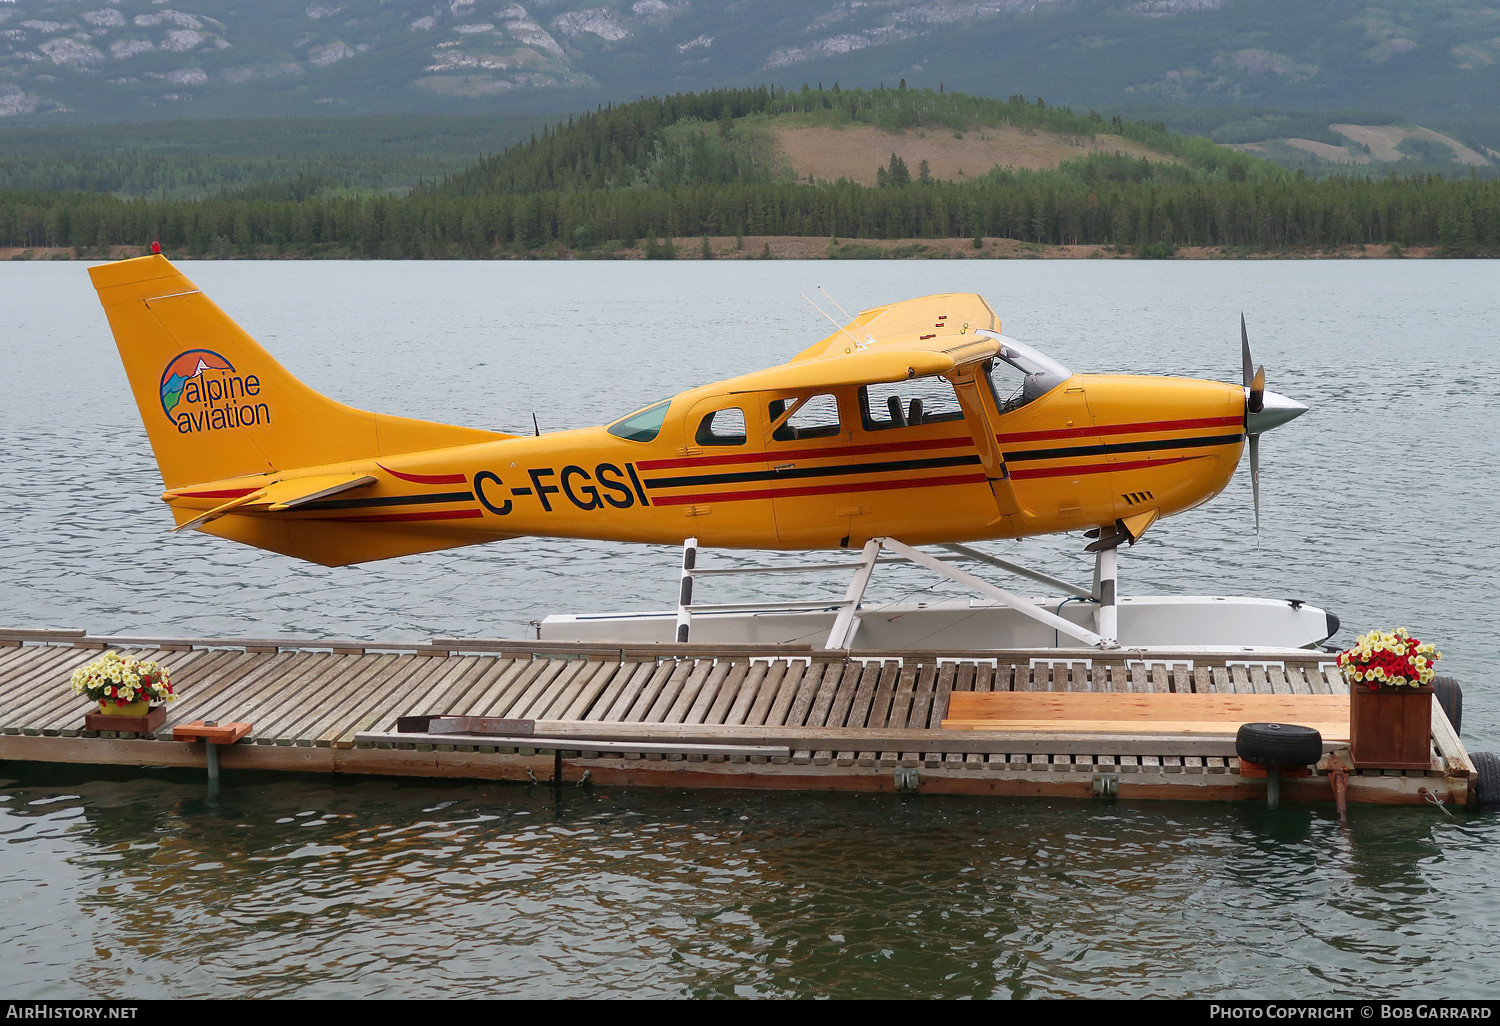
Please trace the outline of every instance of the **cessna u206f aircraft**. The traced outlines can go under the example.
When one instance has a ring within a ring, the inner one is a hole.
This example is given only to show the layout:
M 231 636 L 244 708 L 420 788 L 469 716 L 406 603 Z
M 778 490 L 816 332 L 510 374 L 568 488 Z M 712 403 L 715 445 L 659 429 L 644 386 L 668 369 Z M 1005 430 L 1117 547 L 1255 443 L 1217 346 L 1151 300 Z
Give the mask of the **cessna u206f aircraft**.
M 1117 545 L 1137 540 L 1157 520 L 1202 504 L 1225 488 L 1249 439 L 1254 465 L 1257 435 L 1302 413 L 1304 406 L 1266 391 L 1245 340 L 1243 385 L 1180 378 L 1077 374 L 1000 332 L 999 318 L 976 294 L 937 295 L 867 310 L 785 364 L 682 392 L 601 427 L 519 436 L 358 411 L 322 396 L 297 380 L 163 257 L 155 255 L 90 268 L 140 409 L 177 524 L 330 567 L 528 535 L 685 545 L 683 597 L 661 640 L 686 639 L 688 625 L 714 622 L 702 606 L 695 621 L 690 596 L 696 547 L 862 550 L 843 601 L 801 606 L 830 620 L 827 644 L 843 648 L 874 622 L 859 600 L 883 549 L 978 590 L 980 605 L 1020 614 L 1018 642 L 1112 647 L 1120 643 L 1120 602 L 1115 595 Z M 1093 587 L 1077 588 L 967 547 L 972 541 L 1085 531 L 1097 560 Z M 954 556 L 977 559 L 1065 589 L 1066 617 L 951 566 Z M 1337 621 L 1301 603 L 1215 599 L 1275 607 L 1271 644 L 1313 645 L 1329 636 Z M 738 622 L 764 627 L 797 615 L 787 602 L 742 606 Z M 629 617 L 567 618 L 582 635 L 624 630 Z M 1217 619 L 1242 631 L 1255 611 L 1220 605 Z M 1156 621 L 1186 623 L 1180 600 L 1157 600 Z M 941 558 L 916 548 L 921 544 L 947 547 Z M 738 640 L 768 640 L 757 628 Z

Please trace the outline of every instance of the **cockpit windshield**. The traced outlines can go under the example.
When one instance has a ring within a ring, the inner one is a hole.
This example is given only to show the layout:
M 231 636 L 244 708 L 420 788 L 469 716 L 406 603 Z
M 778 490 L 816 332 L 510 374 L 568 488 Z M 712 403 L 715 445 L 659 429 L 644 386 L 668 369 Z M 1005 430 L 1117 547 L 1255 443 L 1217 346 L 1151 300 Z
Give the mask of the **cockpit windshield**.
M 1001 346 L 991 370 L 990 378 L 998 407 L 1002 414 L 1011 412 L 1041 397 L 1071 376 L 1070 370 L 1035 349 L 996 332 L 981 329 L 975 333 L 997 340 Z

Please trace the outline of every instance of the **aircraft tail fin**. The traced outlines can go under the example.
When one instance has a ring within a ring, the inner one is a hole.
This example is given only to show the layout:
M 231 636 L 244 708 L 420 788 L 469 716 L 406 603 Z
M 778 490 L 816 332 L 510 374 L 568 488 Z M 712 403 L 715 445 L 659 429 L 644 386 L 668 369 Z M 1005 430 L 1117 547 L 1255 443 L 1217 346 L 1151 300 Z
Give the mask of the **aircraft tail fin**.
M 153 255 L 89 268 L 89 272 L 109 321 L 165 485 L 170 489 L 198 483 L 499 439 L 510 435 L 360 411 L 325 397 L 295 378 L 163 256 Z

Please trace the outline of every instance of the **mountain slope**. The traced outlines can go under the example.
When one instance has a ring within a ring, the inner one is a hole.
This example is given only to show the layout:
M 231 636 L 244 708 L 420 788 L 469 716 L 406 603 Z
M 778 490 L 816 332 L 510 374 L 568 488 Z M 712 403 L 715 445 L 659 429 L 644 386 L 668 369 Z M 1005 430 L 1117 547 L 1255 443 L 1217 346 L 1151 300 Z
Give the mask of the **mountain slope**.
M 543 0 L 527 3 L 473 0 L 0 0 L 0 116 L 68 111 L 94 118 L 485 109 L 564 110 L 607 100 L 726 84 L 896 85 L 899 79 L 990 95 L 1037 94 L 1081 108 L 1163 104 L 1281 105 L 1295 108 L 1376 106 L 1413 116 L 1493 118 L 1493 97 L 1500 94 L 1500 10 L 1483 0 L 1404 0 L 1400 5 L 1343 0 L 962 0 Z

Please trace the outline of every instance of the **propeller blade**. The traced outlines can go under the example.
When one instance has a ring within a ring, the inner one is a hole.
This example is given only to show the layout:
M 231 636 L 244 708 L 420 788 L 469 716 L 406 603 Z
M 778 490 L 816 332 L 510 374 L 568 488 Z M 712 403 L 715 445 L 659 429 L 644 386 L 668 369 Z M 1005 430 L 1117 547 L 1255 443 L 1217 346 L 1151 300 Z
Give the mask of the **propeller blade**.
M 1241 318 L 1242 350 L 1242 363 L 1243 385 L 1247 388 L 1251 386 L 1253 375 L 1253 362 L 1251 356 L 1245 318 L 1242 311 Z
M 1265 372 L 1263 366 L 1255 369 L 1254 375 L 1249 385 L 1249 394 L 1247 400 L 1247 411 L 1252 414 L 1260 413 L 1264 406 L 1265 380 Z
M 1249 448 L 1255 522 L 1255 532 L 1258 540 L 1260 533 L 1259 497 L 1259 434 L 1250 434 L 1249 439 Z

